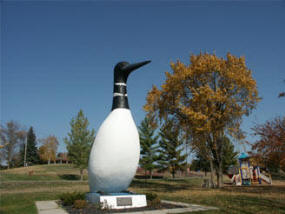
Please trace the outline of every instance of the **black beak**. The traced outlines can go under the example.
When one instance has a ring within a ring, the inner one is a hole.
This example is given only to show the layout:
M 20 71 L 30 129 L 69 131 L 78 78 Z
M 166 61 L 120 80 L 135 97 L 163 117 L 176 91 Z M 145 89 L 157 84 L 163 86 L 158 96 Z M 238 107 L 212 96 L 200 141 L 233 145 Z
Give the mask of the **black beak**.
M 138 69 L 138 68 L 143 66 L 151 62 L 150 60 L 142 62 L 141 62 L 127 65 L 121 69 L 124 71 L 130 73 L 135 70 Z

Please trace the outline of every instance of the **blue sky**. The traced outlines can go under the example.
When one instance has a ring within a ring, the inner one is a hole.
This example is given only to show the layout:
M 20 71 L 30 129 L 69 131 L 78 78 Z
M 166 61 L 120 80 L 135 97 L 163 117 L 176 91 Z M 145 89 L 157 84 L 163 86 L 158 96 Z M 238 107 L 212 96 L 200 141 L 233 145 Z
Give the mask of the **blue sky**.
M 111 110 L 113 83 L 113 66 L 120 61 L 136 62 L 151 59 L 152 63 L 132 74 L 128 81 L 129 104 L 137 125 L 143 119 L 145 114 L 141 107 L 145 104 L 146 94 L 153 84 L 160 86 L 164 80 L 164 71 L 170 71 L 169 63 L 178 59 L 189 64 L 189 55 L 207 51 L 224 57 L 228 51 L 237 56 L 245 56 L 248 67 L 253 71 L 253 75 L 257 82 L 260 95 L 263 99 L 250 117 L 244 119 L 243 128 L 249 135 L 247 139 L 252 141 L 250 128 L 256 123 L 261 123 L 274 117 L 285 113 L 285 98 L 279 100 L 278 93 L 285 90 L 285 67 L 284 63 L 285 37 L 285 1 L 152 1 L 81 1 L 1 1 L 1 124 L 13 119 L 26 127 L 33 126 L 39 139 L 52 134 L 57 136 L 61 144 L 59 150 L 64 151 L 63 137 L 68 133 L 70 120 L 82 109 L 90 122 L 90 127 L 97 129 Z

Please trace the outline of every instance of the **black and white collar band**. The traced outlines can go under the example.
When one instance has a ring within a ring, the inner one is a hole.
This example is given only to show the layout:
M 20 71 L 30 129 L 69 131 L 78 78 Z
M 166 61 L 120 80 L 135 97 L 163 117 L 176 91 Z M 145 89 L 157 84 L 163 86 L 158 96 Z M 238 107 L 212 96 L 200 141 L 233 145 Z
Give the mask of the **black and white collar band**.
M 122 108 L 129 109 L 129 107 L 127 95 L 127 90 L 126 83 L 122 83 L 120 82 L 118 83 L 114 83 L 113 98 L 112 110 L 116 109 L 117 108 Z
M 116 82 L 118 83 L 113 84 L 115 85 L 120 86 L 127 86 L 126 83 Z

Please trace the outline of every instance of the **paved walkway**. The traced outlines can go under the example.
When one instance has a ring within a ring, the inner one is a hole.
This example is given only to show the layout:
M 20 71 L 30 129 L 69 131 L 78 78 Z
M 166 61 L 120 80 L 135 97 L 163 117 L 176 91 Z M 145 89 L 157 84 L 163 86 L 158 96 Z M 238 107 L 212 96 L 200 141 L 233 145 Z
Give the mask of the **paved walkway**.
M 161 200 L 163 201 L 162 202 L 170 204 L 186 206 L 183 208 L 167 209 L 157 210 L 141 211 L 131 212 L 125 213 L 127 212 L 121 213 L 115 213 L 118 214 L 156 214 L 181 213 L 199 211 L 214 210 L 218 210 L 218 208 L 214 207 L 204 206 L 192 204 L 178 202 Z M 67 214 L 67 212 L 61 208 L 60 208 L 56 202 L 57 201 L 38 201 L 37 200 L 36 205 L 38 212 L 38 214 Z
M 68 214 L 67 212 L 57 205 L 56 201 L 37 201 L 35 202 L 38 212 L 38 214 Z

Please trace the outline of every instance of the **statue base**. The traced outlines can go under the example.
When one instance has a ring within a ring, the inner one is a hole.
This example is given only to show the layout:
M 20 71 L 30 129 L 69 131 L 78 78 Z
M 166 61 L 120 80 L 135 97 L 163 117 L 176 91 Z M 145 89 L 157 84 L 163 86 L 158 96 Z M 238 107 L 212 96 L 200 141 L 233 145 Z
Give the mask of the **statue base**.
M 100 203 L 102 209 L 119 209 L 132 208 L 143 207 L 147 206 L 146 197 L 146 196 L 142 194 L 126 193 L 106 193 L 102 194 L 98 193 L 87 193 L 86 195 L 86 199 L 88 202 L 95 203 Z

